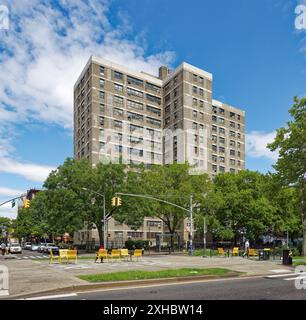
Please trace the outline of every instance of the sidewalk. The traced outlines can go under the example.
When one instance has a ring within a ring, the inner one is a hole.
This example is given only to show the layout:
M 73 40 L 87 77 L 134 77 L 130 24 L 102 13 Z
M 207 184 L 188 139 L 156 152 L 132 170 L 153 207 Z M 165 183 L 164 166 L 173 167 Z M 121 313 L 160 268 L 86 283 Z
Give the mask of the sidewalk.
M 140 261 L 128 262 L 116 262 L 95 263 L 94 260 L 78 260 L 78 264 L 51 264 L 47 261 L 32 261 L 0 259 L 0 264 L 6 265 L 9 270 L 9 277 L 10 299 L 17 295 L 30 294 L 70 287 L 76 287 L 88 285 L 88 282 L 77 278 L 78 275 L 103 273 L 133 270 L 152 270 L 173 269 L 186 267 L 199 268 L 226 268 L 235 271 L 242 272 L 249 276 L 265 275 L 272 274 L 275 270 L 292 272 L 292 268 L 283 266 L 280 261 L 275 262 L 244 259 L 240 257 L 228 257 L 230 258 L 218 257 L 208 258 L 177 255 L 152 255 L 144 256 Z

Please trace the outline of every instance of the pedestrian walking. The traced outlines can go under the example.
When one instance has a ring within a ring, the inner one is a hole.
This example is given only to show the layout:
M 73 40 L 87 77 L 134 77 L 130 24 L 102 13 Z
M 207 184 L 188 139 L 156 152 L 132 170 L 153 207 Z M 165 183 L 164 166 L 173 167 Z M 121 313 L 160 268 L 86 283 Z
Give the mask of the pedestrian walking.
M 244 250 L 244 256 L 247 256 L 248 254 L 248 250 L 250 245 L 248 239 L 245 241 Z
M 4 256 L 6 251 L 6 246 L 4 242 L 2 242 L 1 245 L 2 256 Z

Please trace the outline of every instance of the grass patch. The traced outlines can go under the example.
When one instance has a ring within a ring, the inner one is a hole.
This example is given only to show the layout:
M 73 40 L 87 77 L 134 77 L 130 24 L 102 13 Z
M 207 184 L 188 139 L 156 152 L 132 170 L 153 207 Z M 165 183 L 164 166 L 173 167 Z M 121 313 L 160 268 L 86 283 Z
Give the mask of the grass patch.
M 87 275 L 83 275 L 79 276 L 80 279 L 92 282 L 120 281 L 129 280 L 136 280 L 149 279 L 177 277 L 206 275 L 211 276 L 216 276 L 220 277 L 230 275 L 236 275 L 241 274 L 228 269 L 218 268 L 210 268 L 206 269 L 192 268 L 182 268 L 180 269 L 172 269 L 153 271 L 149 271 L 137 270 L 121 272 L 108 273 Z

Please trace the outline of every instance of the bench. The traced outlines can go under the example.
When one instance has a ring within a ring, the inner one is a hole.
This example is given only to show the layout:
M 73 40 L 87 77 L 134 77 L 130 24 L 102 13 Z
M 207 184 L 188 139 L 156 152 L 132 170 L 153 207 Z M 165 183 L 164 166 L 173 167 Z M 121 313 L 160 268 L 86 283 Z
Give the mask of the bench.
M 248 256 L 258 256 L 258 254 L 256 250 L 257 249 L 253 249 L 249 248 L 248 251 Z
M 106 249 L 99 249 L 96 255 L 95 262 L 99 259 L 100 259 L 102 264 L 103 260 L 103 259 L 108 257 L 108 253 Z
M 53 263 L 55 261 L 59 262 L 60 263 L 61 263 L 61 259 L 60 255 L 54 255 L 52 249 L 50 251 L 50 262 L 48 263 Z
M 106 256 L 110 259 L 115 259 L 113 258 L 120 259 L 120 255 L 121 251 L 120 249 L 112 249 L 110 255 Z
M 120 255 L 121 259 L 126 260 L 128 260 L 129 256 L 130 256 L 128 250 L 129 249 L 121 249 L 120 251 Z
M 223 248 L 217 248 L 217 252 L 219 256 L 220 255 L 225 256 L 225 252 Z
M 142 256 L 142 249 L 135 249 L 133 253 L 132 257 L 136 258 L 138 262 L 139 258 L 143 257 Z
M 232 256 L 236 255 L 239 256 L 239 247 L 234 247 L 232 250 Z
M 74 260 L 74 263 L 77 263 L 77 250 L 68 250 L 67 253 L 67 261 L 69 264 L 69 260 Z

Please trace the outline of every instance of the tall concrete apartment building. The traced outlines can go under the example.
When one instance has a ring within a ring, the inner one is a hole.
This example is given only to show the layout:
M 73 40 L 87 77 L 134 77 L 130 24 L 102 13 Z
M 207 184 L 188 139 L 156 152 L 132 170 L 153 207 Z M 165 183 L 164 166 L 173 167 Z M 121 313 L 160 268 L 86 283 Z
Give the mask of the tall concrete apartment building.
M 107 60 L 91 56 L 74 87 L 74 155 L 75 159 L 87 158 L 94 165 L 102 161 L 117 161 L 121 158 L 124 163 L 164 164 L 189 162 L 193 167 L 191 174 L 206 172 L 212 177 L 221 172 L 237 172 L 245 168 L 245 111 L 213 99 L 213 78 L 212 74 L 184 62 L 171 72 L 166 66 L 160 66 L 158 76 L 151 75 L 143 72 L 137 72 Z M 145 239 L 148 226 L 144 226 L 145 230 L 139 231 Z M 158 221 L 151 221 L 149 225 L 159 225 Z M 124 232 L 131 232 L 125 225 Z M 129 234 L 124 234 L 122 238 L 126 238 Z

